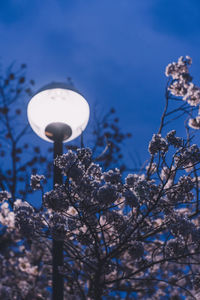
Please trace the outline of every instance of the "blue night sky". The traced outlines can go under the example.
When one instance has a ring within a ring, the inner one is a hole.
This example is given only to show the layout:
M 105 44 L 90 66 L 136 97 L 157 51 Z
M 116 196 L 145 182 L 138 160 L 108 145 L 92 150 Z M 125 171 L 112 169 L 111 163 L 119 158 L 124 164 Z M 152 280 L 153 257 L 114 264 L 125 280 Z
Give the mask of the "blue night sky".
M 190 55 L 193 59 L 192 73 L 198 82 L 200 74 L 200 0 L 194 0 L 95 0 L 0 0 L 0 61 L 4 68 L 15 60 L 20 64 L 25 62 L 28 66 L 28 76 L 36 81 L 36 90 L 42 86 L 52 81 L 64 81 L 69 75 L 77 87 L 88 101 L 92 110 L 97 103 L 99 111 L 107 112 L 114 105 L 120 120 L 120 125 L 123 131 L 132 133 L 133 137 L 126 145 L 127 152 L 139 152 L 142 159 L 144 159 L 148 143 L 152 136 L 153 132 L 157 131 L 164 102 L 164 89 L 166 81 L 164 73 L 167 64 L 182 55 Z M 38 137 L 36 141 L 42 143 Z

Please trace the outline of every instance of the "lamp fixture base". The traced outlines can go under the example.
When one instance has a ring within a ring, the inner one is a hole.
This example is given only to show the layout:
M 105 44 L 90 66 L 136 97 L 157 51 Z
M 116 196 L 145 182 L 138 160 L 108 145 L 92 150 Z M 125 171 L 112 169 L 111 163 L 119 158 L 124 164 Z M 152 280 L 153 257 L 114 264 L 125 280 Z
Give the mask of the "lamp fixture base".
M 60 122 L 53 122 L 46 126 L 45 130 L 45 134 L 47 137 L 48 138 L 54 141 L 54 142 L 58 140 L 65 141 L 72 135 L 72 130 L 70 126 L 64 123 Z

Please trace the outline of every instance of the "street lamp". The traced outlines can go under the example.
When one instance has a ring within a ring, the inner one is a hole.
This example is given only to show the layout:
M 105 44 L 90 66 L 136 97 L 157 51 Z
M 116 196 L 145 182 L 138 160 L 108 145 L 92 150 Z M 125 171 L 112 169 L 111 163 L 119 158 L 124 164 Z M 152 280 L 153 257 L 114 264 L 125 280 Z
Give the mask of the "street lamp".
M 27 110 L 28 120 L 34 132 L 43 139 L 54 144 L 54 159 L 63 153 L 62 144 L 65 142 L 72 140 L 81 135 L 87 125 L 89 118 L 89 105 L 82 95 L 74 89 L 63 83 L 56 83 L 54 82 L 45 86 L 36 93 L 29 102 Z M 63 300 L 63 276 L 58 273 L 58 266 L 63 265 L 63 241 L 57 241 L 53 239 L 53 246 L 52 250 L 53 262 L 53 275 L 52 279 L 53 283 L 52 292 L 52 300 Z M 62 175 L 60 169 L 54 165 L 54 186 L 57 184 L 62 184 Z

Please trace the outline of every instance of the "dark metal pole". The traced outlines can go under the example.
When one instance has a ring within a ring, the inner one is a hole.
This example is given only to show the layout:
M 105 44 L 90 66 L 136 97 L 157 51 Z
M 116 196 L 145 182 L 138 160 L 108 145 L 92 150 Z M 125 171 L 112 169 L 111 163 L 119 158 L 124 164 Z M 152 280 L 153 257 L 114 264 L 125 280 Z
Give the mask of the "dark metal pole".
M 62 266 L 63 264 L 63 241 L 57 241 L 53 239 L 53 247 L 52 251 L 53 257 L 53 274 L 52 279 L 53 281 L 52 286 L 53 284 L 52 299 L 55 300 L 63 300 L 64 284 L 63 276 L 58 272 L 58 266 Z M 54 141 L 54 159 L 63 153 L 63 143 L 62 145 L 63 140 L 62 138 L 58 136 Z M 62 178 L 61 170 L 57 167 L 54 164 L 54 188 L 56 184 L 62 184 L 63 181 Z
M 83 137 L 83 130 L 81 133 L 81 137 L 80 135 L 81 139 L 81 148 L 84 148 Z

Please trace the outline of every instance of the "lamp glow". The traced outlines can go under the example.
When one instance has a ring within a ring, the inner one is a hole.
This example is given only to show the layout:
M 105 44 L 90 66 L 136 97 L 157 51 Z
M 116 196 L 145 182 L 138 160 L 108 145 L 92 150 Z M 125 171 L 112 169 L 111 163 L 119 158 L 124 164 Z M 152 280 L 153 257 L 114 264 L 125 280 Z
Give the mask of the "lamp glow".
M 89 106 L 87 102 L 82 95 L 80 95 L 77 91 L 73 90 L 66 85 L 61 83 L 53 83 L 46 86 L 33 96 L 28 105 L 27 112 L 29 122 L 34 132 L 43 139 L 50 142 L 54 141 L 53 135 L 56 135 L 59 130 L 63 130 L 63 142 L 69 141 L 74 139 L 80 135 L 86 127 L 89 119 L 89 112 L 90 114 Z

